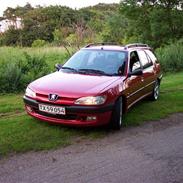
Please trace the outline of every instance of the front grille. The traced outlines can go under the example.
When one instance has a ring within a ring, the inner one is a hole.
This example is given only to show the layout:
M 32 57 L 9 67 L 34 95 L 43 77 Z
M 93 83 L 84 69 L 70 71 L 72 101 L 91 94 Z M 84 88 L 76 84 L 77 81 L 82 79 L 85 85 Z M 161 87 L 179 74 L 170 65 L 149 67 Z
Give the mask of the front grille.
M 44 116 L 58 119 L 72 120 L 76 120 L 77 116 L 77 115 L 72 114 L 64 115 L 56 114 L 52 114 L 44 112 L 38 110 L 34 110 L 36 113 Z
M 58 98 L 56 102 L 56 103 L 60 104 L 64 103 L 63 104 L 69 105 L 74 103 L 73 102 L 77 99 L 76 98 L 72 98 L 68 97 L 70 98 L 66 97 L 58 96 Z M 48 98 L 48 95 L 37 93 L 36 92 L 37 100 L 43 102 L 41 101 L 45 101 L 45 104 L 47 102 L 48 103 L 52 103 L 54 102 L 50 102 Z

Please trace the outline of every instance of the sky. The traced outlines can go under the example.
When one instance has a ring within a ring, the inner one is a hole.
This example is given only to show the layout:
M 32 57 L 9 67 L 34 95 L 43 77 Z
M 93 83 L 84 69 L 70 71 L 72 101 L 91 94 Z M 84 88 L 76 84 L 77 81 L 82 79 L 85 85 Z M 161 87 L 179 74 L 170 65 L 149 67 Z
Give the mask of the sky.
M 47 0 L 0 0 L 0 16 L 4 15 L 3 14 L 3 11 L 6 10 L 7 7 L 10 7 L 15 8 L 17 6 L 24 6 L 27 2 L 31 4 L 33 6 L 39 5 L 43 6 L 54 5 L 61 5 L 68 6 L 72 8 L 79 8 L 88 6 L 93 5 L 100 3 L 118 3 L 121 1 L 119 0 L 49 0 L 51 1 Z

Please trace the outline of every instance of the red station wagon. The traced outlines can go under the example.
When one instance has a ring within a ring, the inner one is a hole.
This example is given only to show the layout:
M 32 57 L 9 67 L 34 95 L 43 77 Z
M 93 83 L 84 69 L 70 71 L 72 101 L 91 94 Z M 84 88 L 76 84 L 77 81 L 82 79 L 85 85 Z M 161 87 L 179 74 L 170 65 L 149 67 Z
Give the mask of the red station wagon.
M 121 46 L 107 43 L 100 43 L 96 44 L 90 44 L 74 54 L 64 65 L 56 64 L 57 71 L 53 73 L 36 80 L 28 85 L 24 97 L 25 107 L 28 114 L 36 118 L 44 121 L 68 125 L 87 126 L 95 126 L 109 124 L 116 129 L 120 129 L 122 125 L 122 118 L 124 113 L 134 104 L 138 101 L 148 96 L 153 100 L 157 100 L 159 96 L 159 91 L 162 74 L 160 69 L 160 65 L 152 50 L 148 45 L 139 43 L 131 44 L 125 46 Z

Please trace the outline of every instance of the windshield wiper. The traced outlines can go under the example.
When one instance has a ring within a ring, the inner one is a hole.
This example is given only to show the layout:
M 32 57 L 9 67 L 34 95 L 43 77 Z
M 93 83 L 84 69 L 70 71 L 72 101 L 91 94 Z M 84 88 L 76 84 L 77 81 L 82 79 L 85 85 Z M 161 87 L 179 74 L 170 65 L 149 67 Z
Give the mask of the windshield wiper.
M 71 70 L 72 71 L 77 72 L 79 71 L 73 68 L 67 67 L 63 67 L 61 69 Z
M 88 73 L 100 74 L 101 75 L 112 76 L 112 75 L 104 72 L 104 71 L 92 69 L 79 69 L 78 72 L 81 73 L 87 74 Z

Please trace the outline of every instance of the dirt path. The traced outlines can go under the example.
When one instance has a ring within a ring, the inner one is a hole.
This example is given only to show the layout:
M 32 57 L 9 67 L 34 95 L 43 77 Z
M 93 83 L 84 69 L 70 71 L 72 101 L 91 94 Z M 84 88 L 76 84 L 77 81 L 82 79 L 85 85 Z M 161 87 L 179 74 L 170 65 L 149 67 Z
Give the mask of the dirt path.
M 151 122 L 139 127 L 136 127 L 123 129 L 119 132 L 112 132 L 106 137 L 101 139 L 88 141 L 85 140 L 65 148 L 54 151 L 42 152 L 32 152 L 21 155 L 17 155 L 0 161 L 0 183 L 106 183 L 110 182 L 115 183 L 183 183 L 183 114 L 175 114 L 166 119 Z

